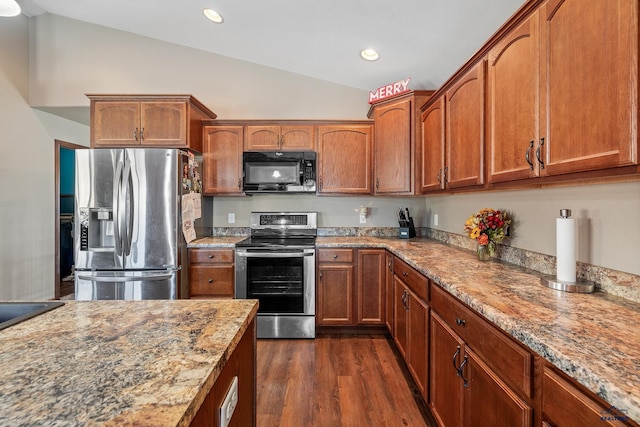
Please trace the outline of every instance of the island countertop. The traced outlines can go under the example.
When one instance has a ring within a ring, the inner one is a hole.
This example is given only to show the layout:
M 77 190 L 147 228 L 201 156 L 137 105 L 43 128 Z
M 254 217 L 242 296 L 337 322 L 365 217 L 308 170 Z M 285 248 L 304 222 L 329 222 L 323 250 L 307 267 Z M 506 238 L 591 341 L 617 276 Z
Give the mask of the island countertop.
M 0 425 L 22 426 L 45 425 L 68 426 L 82 425 L 105 426 L 127 425 L 150 426 L 187 426 L 194 416 L 225 364 L 257 313 L 257 302 L 253 300 L 174 300 L 170 301 L 65 301 L 65 305 L 37 317 L 0 331 Z
M 542 274 L 504 262 L 493 260 L 488 262 L 478 261 L 474 252 L 458 248 L 425 238 L 404 239 L 356 236 L 352 237 L 317 237 L 316 248 L 358 247 L 363 248 L 383 248 L 390 251 L 506 332 L 614 406 L 636 422 L 640 422 L 640 304 L 601 292 L 586 294 L 568 293 L 547 288 L 539 282 Z

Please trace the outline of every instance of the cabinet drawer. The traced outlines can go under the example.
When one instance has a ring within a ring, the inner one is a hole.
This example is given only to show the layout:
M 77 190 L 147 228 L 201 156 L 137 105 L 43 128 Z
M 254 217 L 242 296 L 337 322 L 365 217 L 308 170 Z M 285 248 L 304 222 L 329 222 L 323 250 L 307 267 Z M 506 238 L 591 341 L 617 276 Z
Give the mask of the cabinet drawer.
M 234 266 L 216 266 L 192 265 L 190 268 L 190 285 L 189 296 L 192 298 L 205 297 L 234 298 Z
M 581 391 L 571 383 L 573 381 L 545 365 L 542 383 L 542 411 L 544 420 L 554 426 L 622 426 L 629 425 L 621 421 L 626 418 L 626 414 L 610 405 L 602 405 L 597 402 Z
M 189 259 L 191 264 L 205 263 L 208 264 L 227 264 L 234 263 L 234 249 L 206 249 L 198 248 L 196 249 L 189 249 Z
M 352 263 L 354 258 L 353 253 L 353 249 L 318 249 L 317 256 L 319 262 L 333 262 L 348 263 Z
M 533 358 L 530 352 L 523 348 L 511 338 L 468 308 L 439 286 L 432 284 L 431 289 L 431 306 L 459 336 L 463 338 L 466 342 L 475 352 L 480 354 L 497 374 L 512 387 L 530 397 L 532 396 L 532 372 Z
M 395 258 L 394 265 L 394 272 L 415 294 L 426 302 L 428 301 L 428 279 L 413 268 L 398 258 Z

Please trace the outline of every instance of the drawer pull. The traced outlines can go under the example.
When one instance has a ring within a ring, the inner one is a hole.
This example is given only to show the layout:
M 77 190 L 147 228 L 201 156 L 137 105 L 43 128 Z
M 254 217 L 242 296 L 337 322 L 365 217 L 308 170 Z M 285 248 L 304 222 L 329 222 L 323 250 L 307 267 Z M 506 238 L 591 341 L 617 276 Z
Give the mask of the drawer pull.
M 210 259 L 213 259 L 214 257 L 214 255 L 208 255 L 209 260 Z
M 337 259 L 338 257 L 338 255 L 336 254 L 334 254 L 333 259 Z
M 456 318 L 456 324 L 459 326 L 465 326 L 466 322 L 465 320 L 460 318 Z
M 213 279 L 208 279 L 208 283 L 213 283 Z
M 409 273 L 405 271 L 406 272 L 401 273 L 404 275 L 402 276 L 406 276 L 405 277 L 409 275 Z

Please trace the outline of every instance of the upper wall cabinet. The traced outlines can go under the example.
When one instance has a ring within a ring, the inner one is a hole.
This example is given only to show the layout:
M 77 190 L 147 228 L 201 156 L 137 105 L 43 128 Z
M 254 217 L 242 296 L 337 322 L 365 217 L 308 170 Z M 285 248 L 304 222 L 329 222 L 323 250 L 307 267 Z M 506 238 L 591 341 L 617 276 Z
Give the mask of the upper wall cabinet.
M 636 125 L 637 116 L 638 16 L 638 2 L 634 0 L 619 0 L 587 2 L 580 0 L 549 0 L 500 40 L 488 54 L 488 156 L 489 180 L 493 183 L 614 168 L 622 166 L 637 165 L 638 139 Z
M 202 119 L 216 119 L 215 114 L 190 95 L 87 95 L 91 101 L 91 147 L 160 147 L 187 148 L 200 152 L 202 151 Z
M 443 190 L 445 187 L 444 175 L 445 169 L 445 98 L 443 94 L 435 100 L 430 101 L 430 105 L 426 107 L 422 115 L 422 141 L 423 147 L 422 151 L 421 174 L 421 192 L 426 193 Z
M 372 168 L 373 124 L 369 123 L 355 124 L 350 124 L 318 126 L 317 130 L 318 136 L 318 193 L 323 194 L 372 194 Z
M 478 186 L 484 183 L 483 167 L 484 155 L 484 100 L 485 94 L 484 73 L 485 61 L 480 61 L 464 74 L 456 79 L 445 95 L 446 107 L 445 157 L 446 163 L 443 175 L 445 187 L 451 189 Z
M 420 183 L 421 136 L 420 108 L 429 98 L 434 91 L 411 91 L 406 94 L 387 100 L 372 105 L 368 116 L 374 119 L 375 125 L 374 158 L 375 194 L 390 195 L 410 195 L 419 194 L 420 190 L 415 183 Z
M 315 151 L 314 125 L 301 125 L 272 123 L 268 125 L 247 125 L 245 133 L 245 142 L 244 146 L 246 151 L 275 151 L 279 150 L 298 151 Z
M 204 173 L 203 182 L 203 194 L 208 195 L 243 195 L 242 186 L 243 126 L 206 124 L 203 129 L 203 169 Z

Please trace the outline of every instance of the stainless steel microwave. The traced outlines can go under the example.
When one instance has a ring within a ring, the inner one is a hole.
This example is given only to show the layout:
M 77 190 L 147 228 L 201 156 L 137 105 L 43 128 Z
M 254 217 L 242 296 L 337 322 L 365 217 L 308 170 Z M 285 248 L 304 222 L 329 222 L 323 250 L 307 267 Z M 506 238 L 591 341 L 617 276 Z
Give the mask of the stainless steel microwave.
M 248 193 L 281 193 L 285 192 L 296 193 L 316 193 L 316 152 L 311 151 L 297 152 L 243 152 L 243 192 Z

